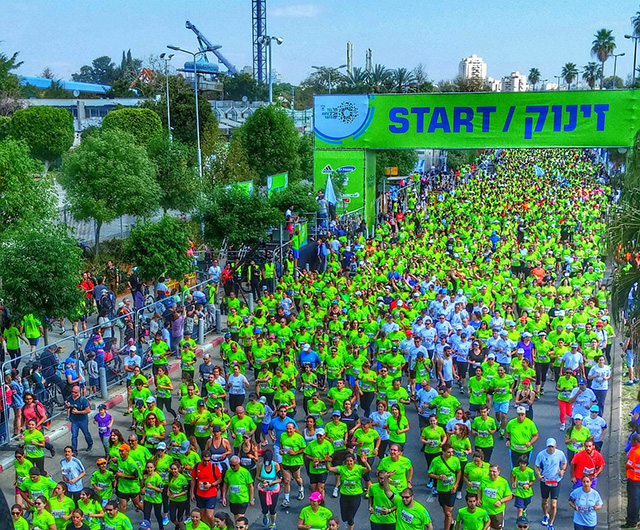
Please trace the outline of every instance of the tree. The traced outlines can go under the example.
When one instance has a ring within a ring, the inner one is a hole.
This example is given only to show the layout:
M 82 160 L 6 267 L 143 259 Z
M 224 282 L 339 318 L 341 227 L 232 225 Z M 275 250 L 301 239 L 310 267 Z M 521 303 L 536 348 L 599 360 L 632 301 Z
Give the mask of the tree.
M 0 142 L 10 136 L 11 132 L 11 118 L 7 116 L 0 116 Z
M 284 220 L 282 212 L 270 205 L 265 196 L 256 190 L 249 197 L 243 189 L 237 186 L 217 186 L 207 194 L 200 209 L 203 213 L 206 239 L 220 244 L 225 237 L 228 244 L 239 247 L 243 245 L 252 245 L 267 238 L 269 228 L 276 226 Z
M 388 90 L 391 80 L 391 73 L 387 68 L 380 64 L 376 64 L 369 73 L 368 78 L 368 87 L 371 93 L 380 93 Z
M 208 119 L 201 134 L 200 142 L 203 161 L 203 166 L 207 163 L 214 151 L 214 147 L 220 138 L 220 133 L 217 120 L 214 114 L 211 114 Z
M 29 224 L 37 224 L 42 221 L 52 219 L 56 210 L 57 200 L 51 179 L 34 177 L 42 173 L 42 165 L 32 157 L 26 142 L 13 139 L 6 139 L 0 142 L 0 235 L 20 221 Z
M 614 80 L 613 76 L 606 77 L 603 82 L 603 87 L 606 89 L 617 89 L 624 88 L 624 80 L 616 75 Z
M 473 163 L 476 157 L 476 151 L 471 149 L 464 150 L 458 149 L 460 150 L 448 150 L 447 155 L 447 167 L 454 170 L 460 168 L 461 166 Z
M 205 177 L 208 187 L 214 187 L 220 184 L 232 184 L 249 180 L 253 181 L 257 180 L 257 175 L 250 165 L 248 155 L 244 146 L 241 134 L 235 134 L 229 143 L 221 139 L 219 139 L 215 146 L 209 163 L 206 168 Z
M 603 89 L 604 64 L 608 58 L 614 51 L 616 47 L 613 31 L 602 28 L 594 36 L 591 51 L 592 56 L 597 57 L 601 64 L 600 89 Z
M 193 149 L 177 140 L 171 140 L 166 130 L 154 136 L 149 142 L 147 148 L 148 153 L 156 167 L 156 178 L 161 190 L 160 205 L 165 213 L 169 210 L 176 210 L 187 213 L 193 209 L 200 186 L 199 176 L 196 167 L 192 164 L 193 158 Z
M 491 90 L 490 86 L 482 79 L 478 77 L 465 78 L 460 75 L 453 80 L 444 80 L 438 83 L 437 88 L 438 92 L 482 92 Z
M 537 84 L 540 80 L 541 76 L 540 72 L 538 68 L 532 67 L 534 68 L 531 68 L 528 75 L 528 79 L 529 83 L 533 86 L 534 91 Z
M 162 276 L 168 276 L 172 278 L 180 278 L 193 270 L 192 259 L 186 254 L 190 244 L 188 227 L 185 222 L 166 215 L 158 222 L 146 222 L 135 225 L 132 229 L 124 245 L 124 255 L 126 259 L 137 267 L 137 273 L 143 281 L 156 280 Z
M 414 68 L 413 73 L 415 80 L 416 92 L 433 92 L 434 88 L 434 84 L 428 78 L 426 70 L 423 64 L 420 63 Z
M 15 52 L 10 56 L 0 52 L 0 116 L 11 116 L 15 110 L 22 107 L 18 99 L 21 97 L 21 88 L 17 76 L 12 72 L 23 64 L 22 61 L 18 61 L 18 52 Z
M 391 71 L 392 91 L 396 93 L 406 93 L 415 90 L 415 76 L 409 69 L 402 67 Z
M 62 82 L 57 80 L 53 80 L 50 86 L 42 92 L 42 97 L 49 99 L 71 99 L 74 97 L 72 92 L 63 88 Z
M 132 134 L 119 130 L 104 130 L 92 134 L 83 141 L 78 148 L 64 156 L 60 179 L 60 183 L 66 192 L 71 212 L 77 220 L 94 219 L 96 224 L 95 250 L 98 255 L 100 230 L 103 224 L 112 221 L 122 215 L 146 216 L 151 214 L 157 209 L 161 192 L 155 177 L 155 167 L 144 147 L 138 145 Z
M 385 178 L 385 171 L 386 167 L 398 167 L 398 172 L 400 176 L 408 175 L 413 172 L 418 156 L 414 150 L 375 150 L 376 160 L 376 179 L 378 182 Z
M 24 139 L 29 146 L 32 155 L 44 162 L 45 175 L 51 163 L 59 158 L 70 149 L 73 144 L 75 132 L 72 114 L 67 109 L 56 107 L 34 106 L 16 111 L 11 120 L 11 130 L 14 137 Z
M 117 78 L 116 67 L 109 56 L 102 56 L 93 60 L 91 65 L 83 65 L 78 73 L 72 74 L 72 80 L 77 81 L 107 85 L 111 83 Z
M 50 67 L 46 67 L 40 75 L 40 77 L 46 79 L 55 80 L 55 75 L 51 69 Z
M 600 65 L 594 62 L 590 62 L 583 67 L 583 79 L 589 86 L 593 90 L 595 86 L 596 80 L 602 77 L 601 73 L 602 71 Z
M 169 76 L 170 107 L 172 132 L 173 137 L 184 143 L 194 146 L 196 145 L 196 123 L 195 96 L 193 88 L 182 76 Z M 165 128 L 167 127 L 167 106 L 166 95 L 163 89 L 161 98 L 157 102 L 154 98 L 146 100 L 140 107 L 151 109 L 159 115 Z M 201 138 L 210 119 L 216 120 L 210 104 L 205 98 L 200 97 L 198 108 Z
M 223 81 L 223 90 L 225 99 L 239 101 L 245 96 L 251 101 L 266 100 L 268 96 L 268 86 L 264 83 L 259 84 L 251 74 L 243 73 L 238 73 L 230 76 L 224 76 Z
M 20 223 L 5 233 L 0 248 L 0 270 L 2 270 L 2 286 L 0 290 L 2 297 L 17 318 L 32 313 L 40 317 L 77 319 L 83 312 L 84 292 L 77 287 L 79 280 L 79 273 L 82 269 L 81 251 L 75 239 L 67 234 L 65 226 L 48 222 L 31 223 L 26 221 Z
M 117 129 L 127 132 L 133 135 L 138 143 L 142 145 L 146 145 L 152 137 L 158 134 L 162 129 L 162 123 L 159 116 L 154 112 L 147 108 L 138 108 L 128 107 L 114 110 L 108 113 L 104 118 L 102 122 L 102 128 L 106 130 Z
M 561 74 L 568 86 L 568 90 L 570 91 L 571 85 L 576 77 L 578 76 L 579 72 L 575 63 L 567 63 L 562 67 Z
M 345 89 L 345 91 L 352 93 L 365 93 L 367 92 L 369 73 L 361 67 L 353 67 L 351 72 L 347 74 L 342 85 Z
M 286 188 L 279 191 L 273 192 L 269 199 L 269 203 L 283 213 L 290 207 L 295 211 L 301 213 L 306 213 L 315 212 L 319 209 L 319 204 L 315 197 L 313 187 L 310 183 L 298 182 L 290 185 Z
M 299 137 L 298 156 L 300 168 L 299 169 L 299 178 L 311 181 L 313 180 L 313 151 L 314 147 L 312 134 L 304 134 Z
M 250 166 L 256 173 L 259 179 L 258 184 L 265 185 L 267 176 L 282 172 L 288 171 L 290 180 L 299 180 L 299 162 L 298 151 L 300 136 L 287 112 L 274 106 L 258 108 L 255 113 L 247 119 L 245 123 L 237 132 L 241 137 L 244 147 L 251 155 L 249 159 Z

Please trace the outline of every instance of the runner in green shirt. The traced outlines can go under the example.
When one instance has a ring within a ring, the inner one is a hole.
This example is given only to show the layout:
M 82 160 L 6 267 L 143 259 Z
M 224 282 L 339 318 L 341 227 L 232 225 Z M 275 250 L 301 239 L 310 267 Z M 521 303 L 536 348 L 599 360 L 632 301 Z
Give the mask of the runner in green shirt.
M 463 471 L 463 477 L 467 487 L 467 492 L 470 493 L 477 494 L 481 480 L 489 475 L 489 463 L 482 460 L 485 458 L 483 450 L 481 448 L 477 448 L 473 456 L 473 460 L 465 465 Z
M 224 476 L 222 490 L 222 505 L 227 506 L 227 492 L 232 513 L 237 517 L 244 516 L 248 505 L 253 506 L 255 501 L 254 496 L 254 488 L 253 479 L 249 471 L 240 465 L 240 458 L 234 455 L 230 460 L 230 467 L 226 472 Z
M 107 469 L 108 462 L 105 458 L 101 458 L 96 461 L 98 468 L 92 475 L 90 482 L 99 497 L 102 501 L 106 501 L 110 500 L 113 494 L 115 476 L 113 472 Z
M 477 507 L 478 501 L 478 496 L 474 493 L 467 493 L 466 498 L 466 507 L 461 508 L 458 512 L 456 517 L 454 530 L 488 530 L 490 526 L 490 517 L 484 509 Z
M 361 497 L 363 492 L 362 483 L 363 476 L 372 470 L 365 454 L 360 454 L 360 460 L 363 465 L 355 464 L 356 460 L 354 455 L 349 453 L 345 457 L 344 465 L 335 466 L 328 466 L 329 471 L 340 476 L 341 512 L 342 518 L 348 525 L 348 530 L 353 530 L 355 521 L 355 517 L 360 504 Z
M 117 488 L 117 495 L 119 499 L 121 512 L 126 512 L 127 500 L 132 499 L 135 506 L 139 509 L 144 509 L 140 500 L 140 487 L 141 469 L 135 461 L 130 456 L 130 446 L 126 444 L 122 444 L 119 449 L 119 456 L 117 462 L 117 470 L 114 476 L 118 479 Z
M 511 419 L 507 424 L 506 431 L 506 445 L 510 450 L 510 454 L 512 467 L 517 467 L 520 455 L 529 455 L 533 447 L 539 436 L 537 427 L 533 421 L 526 417 L 526 409 L 521 406 L 516 409 L 516 418 Z
M 534 471 L 527 465 L 528 461 L 526 455 L 521 455 L 518 461 L 518 467 L 514 467 L 511 472 L 511 486 L 513 489 L 515 500 L 514 504 L 517 510 L 517 518 L 523 515 L 531 501 L 533 496 L 533 488 L 536 478 Z
M 430 478 L 437 481 L 436 486 L 439 502 L 443 509 L 444 515 L 444 529 L 450 528 L 453 518 L 453 508 L 455 501 L 457 491 L 460 486 L 462 475 L 460 460 L 454 454 L 454 450 L 451 444 L 447 442 L 442 447 L 442 455 L 435 458 L 430 465 L 428 472 Z
M 310 441 L 304 451 L 304 456 L 309 462 L 308 470 L 310 475 L 313 475 L 310 486 L 312 491 L 319 491 L 322 493 L 323 488 L 318 487 L 326 483 L 327 466 L 327 462 L 331 462 L 331 458 L 334 453 L 334 446 L 326 437 L 325 430 L 319 427 L 316 431 L 316 439 Z M 315 477 L 318 475 L 326 475 L 323 477 Z
M 509 408 L 509 404 L 512 397 L 512 389 L 514 382 L 513 378 L 507 374 L 504 366 L 500 365 L 497 370 L 498 375 L 490 380 L 490 390 L 492 394 L 495 412 L 497 421 L 500 425 L 500 438 L 504 437 L 507 421 L 507 416 Z
M 34 511 L 32 521 L 32 528 L 35 530 L 36 528 L 42 530 L 50 530 L 51 526 L 56 527 L 55 517 L 47 510 L 48 506 L 48 502 L 46 498 L 41 495 L 34 500 Z
M 62 482 L 57 484 L 56 488 L 53 490 L 53 494 L 49 499 L 50 512 L 54 517 L 56 526 L 58 530 L 63 530 L 67 526 L 71 513 L 75 508 L 75 502 L 71 498 L 67 496 L 68 489 L 65 483 Z
M 485 463 L 490 461 L 494 445 L 494 434 L 497 430 L 498 426 L 494 418 L 488 416 L 489 408 L 487 405 L 482 405 L 480 409 L 480 415 L 473 419 L 471 425 L 472 433 L 475 437 L 474 441 L 475 447 L 483 450 Z
M 370 522 L 379 525 L 396 525 L 396 509 L 395 504 L 387 495 L 382 484 L 382 479 L 384 479 L 385 471 L 378 470 L 377 473 L 378 482 L 370 485 L 367 495 L 369 503 Z M 390 486 L 390 491 L 397 495 L 397 491 Z
M 314 492 L 309 496 L 310 505 L 303 508 L 300 512 L 297 528 L 299 529 L 312 530 L 326 530 L 329 519 L 334 515 L 329 509 L 321 505 L 322 495 L 318 492 Z
M 430 515 L 426 508 L 415 500 L 412 488 L 405 487 L 398 495 L 391 488 L 390 481 L 388 472 L 382 475 L 379 475 L 380 482 L 388 498 L 394 503 L 396 516 L 396 530 L 432 530 L 433 527 Z M 382 514 L 387 514 L 391 511 L 386 508 L 381 509 Z
M 48 500 L 52 495 L 53 491 L 58 485 L 49 477 L 42 476 L 39 468 L 34 466 L 30 469 L 28 478 L 23 481 L 20 487 L 21 495 L 28 505 L 33 511 L 36 498 L 43 497 Z
M 244 407 L 238 406 L 235 411 L 236 415 L 231 418 L 229 430 L 233 439 L 233 447 L 239 447 L 242 443 L 244 434 L 248 432 L 252 436 L 257 427 L 254 421 L 246 413 Z
M 483 479 L 480 484 L 479 491 L 479 505 L 489 514 L 492 528 L 503 528 L 504 512 L 506 507 L 506 503 L 513 498 L 511 489 L 507 480 L 500 476 L 500 467 L 494 463 L 489 470 L 489 476 Z
M 304 496 L 304 488 L 302 479 L 300 469 L 304 462 L 304 452 L 306 448 L 306 444 L 305 440 L 295 429 L 295 423 L 291 422 L 286 424 L 286 431 L 281 434 L 280 439 L 280 452 L 282 456 L 282 460 L 284 489 L 284 499 L 282 505 L 288 507 L 290 500 L 291 477 L 295 480 L 299 487 L 298 500 L 303 500 Z
M 104 530 L 132 530 L 133 527 L 131 521 L 127 515 L 119 511 L 118 507 L 114 501 L 108 502 L 105 507 L 104 526 Z

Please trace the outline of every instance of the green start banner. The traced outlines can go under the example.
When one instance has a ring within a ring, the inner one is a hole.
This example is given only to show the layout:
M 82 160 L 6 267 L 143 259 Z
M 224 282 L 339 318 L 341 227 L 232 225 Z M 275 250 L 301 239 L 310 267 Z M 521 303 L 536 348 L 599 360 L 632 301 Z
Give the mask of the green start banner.
M 376 95 L 319 95 L 314 97 L 314 115 L 315 147 L 323 149 L 460 148 L 631 147 L 640 126 L 639 90 L 612 90 L 608 91 L 554 91 L 507 93 L 386 94 Z

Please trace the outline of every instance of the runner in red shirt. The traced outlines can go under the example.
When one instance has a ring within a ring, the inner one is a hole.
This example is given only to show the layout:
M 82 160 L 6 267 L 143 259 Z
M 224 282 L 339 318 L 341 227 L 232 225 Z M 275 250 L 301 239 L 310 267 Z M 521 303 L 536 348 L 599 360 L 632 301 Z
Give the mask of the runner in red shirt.
M 190 496 L 192 501 L 196 501 L 197 505 L 202 511 L 202 518 L 208 525 L 213 526 L 213 521 L 214 509 L 216 505 L 218 492 L 218 487 L 222 480 L 222 475 L 218 467 L 212 464 L 210 452 L 205 450 L 201 454 L 202 461 L 192 468 L 191 475 L 192 479 L 191 484 Z
M 581 487 L 583 475 L 591 475 L 594 487 L 597 483 L 597 478 L 602 471 L 605 465 L 605 461 L 602 455 L 596 448 L 593 439 L 590 439 L 585 442 L 585 449 L 576 453 L 571 462 L 571 478 L 575 488 Z

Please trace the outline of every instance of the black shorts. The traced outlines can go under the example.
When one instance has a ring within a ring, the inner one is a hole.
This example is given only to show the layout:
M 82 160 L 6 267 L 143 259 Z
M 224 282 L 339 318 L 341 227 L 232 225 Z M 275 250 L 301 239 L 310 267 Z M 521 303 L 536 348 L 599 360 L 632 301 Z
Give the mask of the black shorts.
M 549 486 L 543 482 L 540 482 L 540 486 L 541 496 L 543 499 L 547 499 L 551 498 L 553 500 L 557 500 L 559 497 L 559 490 L 560 490 L 559 486 Z
M 282 469 L 287 471 L 293 474 L 300 470 L 301 466 L 300 465 L 296 465 L 292 466 L 282 464 Z
M 230 511 L 235 515 L 241 514 L 245 514 L 248 508 L 248 503 L 229 503 Z
M 217 502 L 217 496 L 207 497 L 196 496 L 196 504 L 199 509 L 211 509 L 211 510 L 215 509 Z
M 441 507 L 453 507 L 455 503 L 456 495 L 450 491 L 444 492 L 438 491 L 438 501 Z
M 410 379 L 414 380 L 416 379 L 416 375 L 417 373 L 416 369 L 413 369 L 409 371 L 409 375 Z
M 328 473 L 326 472 L 324 473 L 309 473 L 310 480 L 310 484 L 316 484 L 320 483 L 322 484 L 326 483 L 327 477 L 328 477 Z
M 140 495 L 140 493 L 139 492 L 135 493 L 125 493 L 121 492 L 118 490 L 116 490 L 116 495 L 119 499 L 123 499 L 130 500 Z

